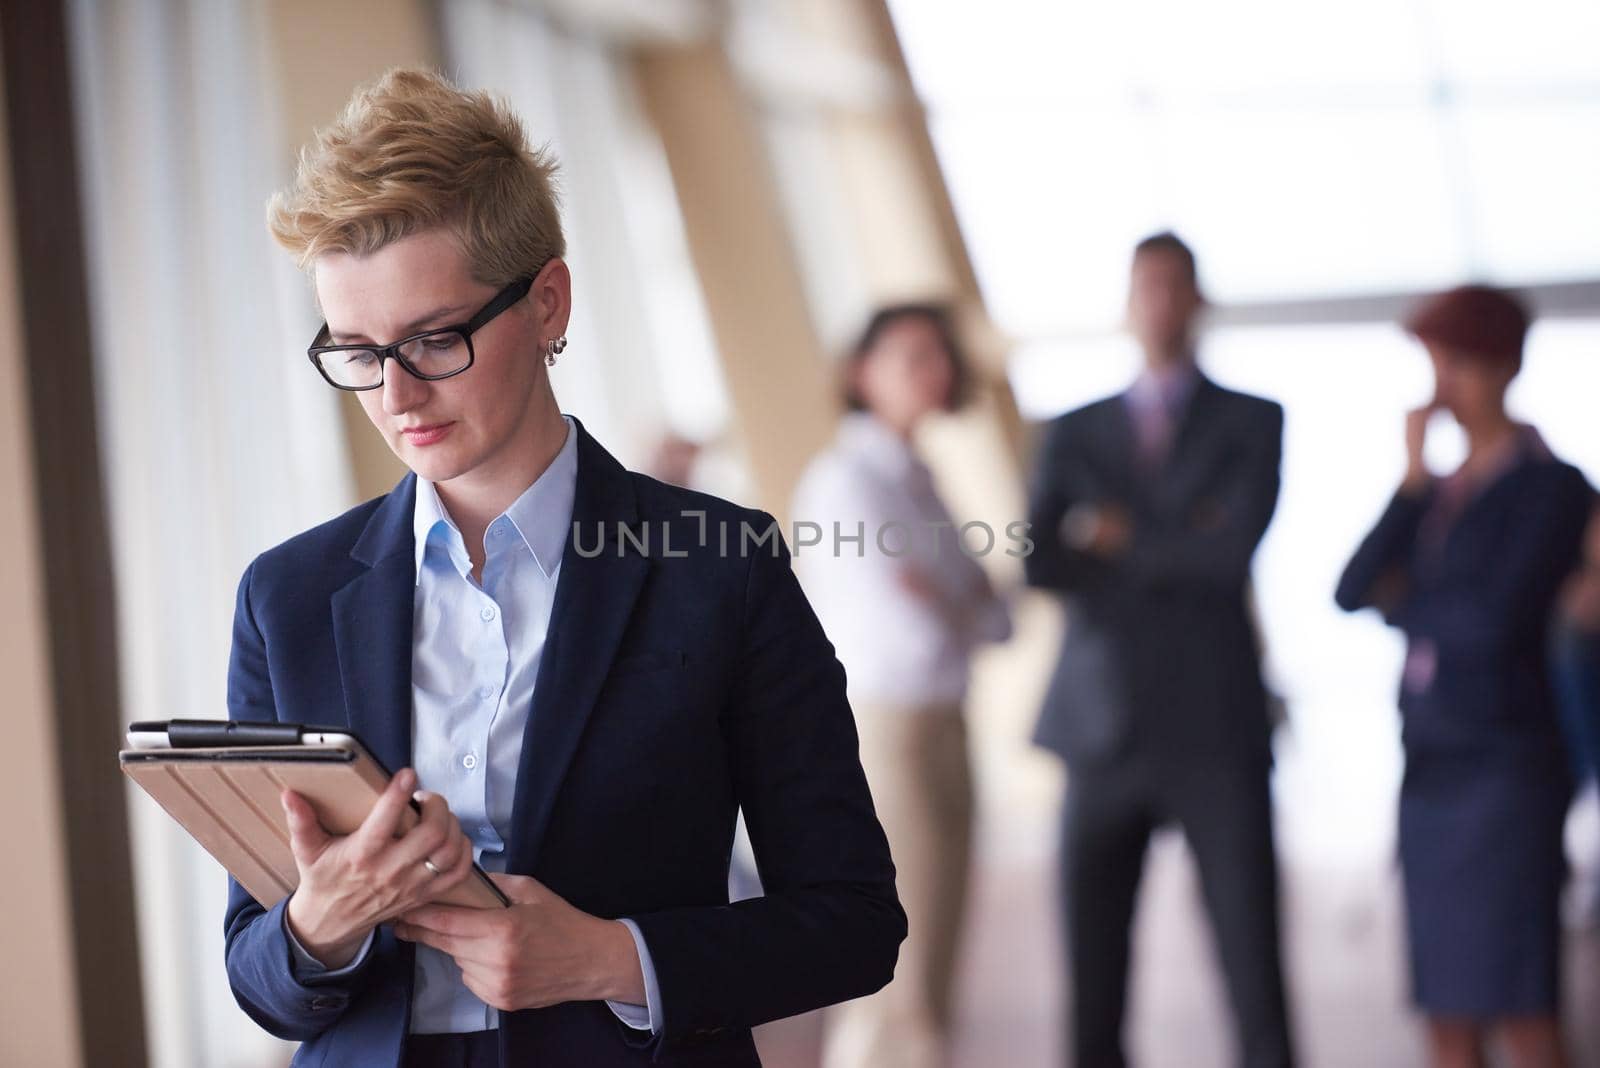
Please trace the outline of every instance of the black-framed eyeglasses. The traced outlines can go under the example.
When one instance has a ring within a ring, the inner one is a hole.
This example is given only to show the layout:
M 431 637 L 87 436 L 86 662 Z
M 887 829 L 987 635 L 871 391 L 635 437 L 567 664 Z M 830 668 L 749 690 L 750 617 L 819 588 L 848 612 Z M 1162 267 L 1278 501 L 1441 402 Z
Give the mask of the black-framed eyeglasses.
M 331 334 L 325 322 L 307 352 L 309 358 L 330 385 L 345 391 L 365 391 L 381 387 L 384 382 L 384 364 L 392 356 L 411 376 L 428 381 L 445 379 L 466 371 L 474 363 L 473 334 L 528 293 L 535 279 L 526 276 L 507 285 L 465 323 L 437 328 L 410 336 L 387 346 L 325 344 Z

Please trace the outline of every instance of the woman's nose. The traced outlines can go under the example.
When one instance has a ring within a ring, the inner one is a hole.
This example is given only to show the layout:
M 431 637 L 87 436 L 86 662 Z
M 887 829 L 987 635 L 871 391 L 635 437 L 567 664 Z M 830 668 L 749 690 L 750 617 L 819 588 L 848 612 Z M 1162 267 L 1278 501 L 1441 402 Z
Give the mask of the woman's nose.
M 416 406 L 426 394 L 427 384 L 411 375 L 398 361 L 392 358 L 386 362 L 382 389 L 384 410 L 388 415 L 399 415 Z

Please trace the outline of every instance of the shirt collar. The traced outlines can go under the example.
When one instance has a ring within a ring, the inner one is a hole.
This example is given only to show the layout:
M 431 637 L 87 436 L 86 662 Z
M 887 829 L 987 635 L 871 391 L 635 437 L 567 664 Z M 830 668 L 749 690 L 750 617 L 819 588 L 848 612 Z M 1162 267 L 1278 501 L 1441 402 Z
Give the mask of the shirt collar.
M 873 467 L 890 475 L 904 476 L 923 466 L 909 442 L 876 417 L 866 412 L 849 412 L 841 420 L 838 439 L 850 451 L 863 458 Z
M 571 417 L 563 416 L 568 432 L 561 450 L 541 475 L 489 527 L 504 520 L 510 523 L 546 577 L 552 576 L 560 563 L 572 517 L 577 471 L 577 435 Z M 464 575 L 470 572 L 470 562 L 461 533 L 445 508 L 433 482 L 418 478 L 414 513 L 415 575 L 420 579 L 429 541 L 438 539 L 458 571 Z
M 414 511 L 413 530 L 415 546 L 415 577 L 419 584 L 429 543 L 436 540 L 447 553 L 456 570 L 465 576 L 470 570 L 470 561 L 465 550 L 464 540 L 439 497 L 434 483 L 419 477 L 416 481 L 416 497 Z
M 1147 366 L 1142 370 L 1129 389 L 1128 398 L 1136 407 L 1160 407 L 1168 413 L 1180 411 L 1187 402 L 1199 382 L 1200 375 L 1196 361 L 1191 357 L 1172 366 L 1158 370 Z

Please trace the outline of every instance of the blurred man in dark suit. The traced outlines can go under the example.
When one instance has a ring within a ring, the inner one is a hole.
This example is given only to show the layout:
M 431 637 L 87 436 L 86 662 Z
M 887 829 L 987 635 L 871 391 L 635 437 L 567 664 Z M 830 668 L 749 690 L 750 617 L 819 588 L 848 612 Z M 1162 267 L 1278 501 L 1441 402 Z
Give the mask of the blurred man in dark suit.
M 1118 1068 L 1126 1063 L 1122 1042 L 1132 914 L 1147 844 L 1157 826 L 1176 823 L 1195 854 L 1235 1018 L 1243 1066 L 1280 1068 L 1293 1062 L 1279 956 L 1278 893 L 1269 796 L 1270 727 L 1247 591 L 1253 554 L 1273 514 L 1279 489 L 1282 411 L 1276 403 L 1223 389 L 1205 377 L 1194 362 L 1193 327 L 1203 305 L 1193 253 L 1177 236 L 1163 232 L 1138 244 L 1131 267 L 1128 325 L 1144 353 L 1144 369 L 1128 390 L 1069 413 L 1049 424 L 1029 505 L 1036 550 L 1026 561 L 1029 583 L 1061 592 L 1070 622 L 1034 740 L 1066 760 L 1070 777 L 1062 823 L 1062 885 L 1077 1068 Z

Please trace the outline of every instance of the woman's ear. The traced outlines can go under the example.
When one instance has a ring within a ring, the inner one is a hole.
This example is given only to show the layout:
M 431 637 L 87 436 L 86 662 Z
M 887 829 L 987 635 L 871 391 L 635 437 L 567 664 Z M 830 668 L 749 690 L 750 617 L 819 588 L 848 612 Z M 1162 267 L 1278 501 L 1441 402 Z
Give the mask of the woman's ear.
M 571 311 L 571 273 L 563 259 L 556 257 L 548 261 L 535 277 L 527 298 L 534 313 L 537 332 L 541 342 L 562 336 L 566 333 Z
M 870 410 L 872 406 L 864 386 L 866 366 L 871 356 L 858 356 L 850 359 L 845 367 L 844 376 L 845 393 L 847 407 L 863 411 Z

